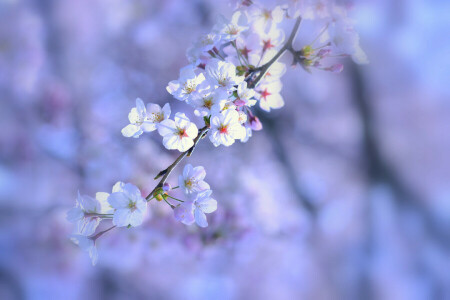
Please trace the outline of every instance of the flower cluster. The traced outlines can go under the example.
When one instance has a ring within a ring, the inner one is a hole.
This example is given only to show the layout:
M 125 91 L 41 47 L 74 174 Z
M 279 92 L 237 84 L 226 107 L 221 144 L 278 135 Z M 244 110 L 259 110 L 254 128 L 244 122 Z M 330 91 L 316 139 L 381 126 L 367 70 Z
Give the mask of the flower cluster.
M 175 162 L 157 175 L 155 179 L 162 177 L 159 183 L 145 199 L 135 185 L 118 182 L 113 188 L 111 194 L 97 193 L 95 198 L 79 195 L 76 206 L 68 213 L 68 219 L 76 225 L 72 239 L 83 249 L 88 251 L 94 264 L 97 259 L 95 241 L 103 234 L 115 227 L 135 227 L 142 224 L 147 210 L 147 202 L 153 199 L 167 203 L 173 210 L 175 219 L 187 225 L 195 223 L 202 228 L 208 226 L 206 214 L 214 212 L 217 208 L 217 201 L 212 198 L 210 187 L 204 180 L 206 173 L 203 167 L 194 167 L 186 165 L 178 181 L 178 186 L 173 188 L 165 181 L 181 160 L 190 155 L 199 141 L 207 135 L 214 146 L 231 146 L 236 140 L 247 142 L 254 131 L 262 130 L 262 125 L 253 110 L 255 105 L 267 112 L 284 107 L 284 100 L 281 94 L 282 86 L 281 78 L 286 71 L 286 66 L 277 60 L 286 52 L 291 52 L 295 62 L 311 73 L 312 68 L 338 73 L 343 70 L 343 64 L 326 64 L 327 58 L 349 56 L 357 63 L 364 63 L 368 60 L 359 45 L 359 38 L 346 14 L 346 10 L 332 1 L 316 0 L 303 1 L 287 0 L 269 7 L 255 1 L 244 0 L 237 3 L 237 8 L 230 19 L 221 16 L 210 32 L 200 37 L 186 52 L 189 64 L 180 69 L 178 79 L 169 82 L 166 89 L 174 98 L 190 106 L 197 120 L 192 120 L 184 113 L 176 112 L 171 120 L 171 109 L 168 103 L 162 107 L 152 103 L 145 105 L 141 99 L 136 99 L 136 106 L 132 108 L 128 116 L 130 123 L 122 129 L 123 136 L 138 138 L 145 132 L 158 131 L 165 148 L 181 152 Z M 293 43 L 303 18 L 325 24 L 321 30 L 317 32 L 314 41 L 295 51 Z M 295 18 L 292 32 L 287 36 L 281 28 L 282 21 Z M 96 229 L 103 219 L 111 219 L 113 226 L 95 234 Z M 179 187 L 183 192 L 186 200 L 179 199 L 168 193 Z M 176 200 L 178 205 L 171 204 Z

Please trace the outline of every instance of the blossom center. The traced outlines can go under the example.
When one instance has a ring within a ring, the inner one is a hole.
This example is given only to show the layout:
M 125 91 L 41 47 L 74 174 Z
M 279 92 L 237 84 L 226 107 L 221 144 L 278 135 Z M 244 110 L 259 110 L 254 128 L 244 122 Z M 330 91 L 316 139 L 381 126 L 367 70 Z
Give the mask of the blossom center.
M 136 204 L 136 202 L 134 202 L 131 200 L 130 199 L 128 206 L 128 207 L 131 211 L 135 211 L 137 209 Z
M 233 35 L 237 35 L 239 32 L 238 28 L 232 25 L 231 25 L 227 28 L 229 29 L 225 32 L 228 34 Z
M 266 90 L 268 89 L 266 89 L 260 93 L 261 97 L 265 99 L 263 100 L 267 100 L 266 98 L 272 94 Z
M 204 100 L 203 106 L 209 109 L 211 109 L 212 105 L 213 105 L 212 98 L 213 97 L 209 97 L 205 99 Z
M 222 124 L 219 128 L 219 132 L 222 134 L 228 134 L 228 125 L 224 125 Z
M 154 123 L 158 123 L 164 120 L 164 115 L 161 113 L 151 113 L 151 115 L 149 119 L 151 119 Z
M 184 83 L 184 89 L 186 93 L 186 94 L 190 94 L 196 90 L 196 84 L 195 84 L 191 82 L 188 82 Z
M 248 58 L 248 54 L 252 51 L 245 46 L 243 49 L 240 49 L 241 54 L 245 57 Z
M 265 41 L 267 40 L 263 40 L 263 51 L 267 51 L 265 50 L 270 49 L 276 46 L 272 44 L 270 38 L 269 40 Z
M 185 129 L 181 128 L 178 128 L 178 130 L 177 134 L 180 138 L 187 137 L 188 137 L 188 134 L 187 134 Z

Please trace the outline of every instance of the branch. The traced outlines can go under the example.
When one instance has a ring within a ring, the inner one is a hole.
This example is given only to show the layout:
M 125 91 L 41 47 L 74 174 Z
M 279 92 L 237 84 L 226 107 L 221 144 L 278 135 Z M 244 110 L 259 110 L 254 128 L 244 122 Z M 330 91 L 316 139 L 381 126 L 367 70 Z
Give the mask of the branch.
M 201 139 L 203 137 L 207 134 L 209 130 L 209 126 L 204 126 L 204 127 L 200 129 L 198 134 L 196 138 L 194 140 L 194 145 L 188 150 L 180 154 L 176 160 L 169 166 L 165 169 L 159 172 L 157 176 L 154 178 L 155 180 L 161 177 L 162 176 L 161 180 L 160 181 L 156 187 L 146 196 L 146 200 L 149 201 L 155 191 L 163 186 L 170 174 L 176 167 L 186 156 L 190 156 Z

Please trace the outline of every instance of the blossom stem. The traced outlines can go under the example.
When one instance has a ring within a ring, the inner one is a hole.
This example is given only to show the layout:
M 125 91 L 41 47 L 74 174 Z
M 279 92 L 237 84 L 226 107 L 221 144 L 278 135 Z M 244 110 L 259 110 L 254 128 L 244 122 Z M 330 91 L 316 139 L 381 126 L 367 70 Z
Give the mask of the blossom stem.
M 295 23 L 290 35 L 288 39 L 281 49 L 280 49 L 270 61 L 263 65 L 253 70 L 253 72 L 258 72 L 259 70 L 259 73 L 255 80 L 251 81 L 248 85 L 249 88 L 255 88 L 268 71 L 271 66 L 287 51 L 294 52 L 293 46 L 293 42 L 296 38 L 301 21 L 302 20 L 300 16 L 296 19 L 296 23 Z M 251 78 L 252 73 L 251 75 L 250 73 L 249 78 Z
M 90 238 L 95 241 L 96 240 L 104 234 L 113 229 L 117 226 L 115 225 L 105 230 L 98 233 L 92 237 Z
M 173 209 L 175 209 L 175 206 L 168 202 L 167 199 L 164 198 L 164 201 Z
M 198 134 L 196 138 L 194 140 L 194 145 L 188 150 L 180 154 L 174 162 L 169 166 L 165 169 L 160 172 L 159 173 L 154 179 L 156 180 L 162 176 L 161 180 L 160 181 L 154 189 L 147 195 L 146 200 L 149 201 L 152 197 L 155 192 L 163 186 L 170 174 L 176 167 L 186 156 L 190 156 L 201 139 L 203 137 L 207 134 L 209 130 L 209 126 L 205 126 L 200 129 Z
M 167 195 L 168 197 L 172 199 L 180 202 L 184 202 L 184 201 L 177 198 L 173 197 L 169 195 Z

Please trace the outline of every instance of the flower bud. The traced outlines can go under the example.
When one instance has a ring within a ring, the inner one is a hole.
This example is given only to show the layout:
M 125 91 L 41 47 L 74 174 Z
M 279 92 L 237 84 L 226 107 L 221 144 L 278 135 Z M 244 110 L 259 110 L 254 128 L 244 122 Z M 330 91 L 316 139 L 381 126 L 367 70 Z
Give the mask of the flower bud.
M 249 121 L 251 129 L 255 131 L 257 131 L 262 130 L 263 126 L 258 117 L 254 116 L 251 116 Z
M 168 183 L 164 183 L 162 187 L 162 190 L 165 192 L 167 192 L 171 190 L 172 188 L 170 184 Z

